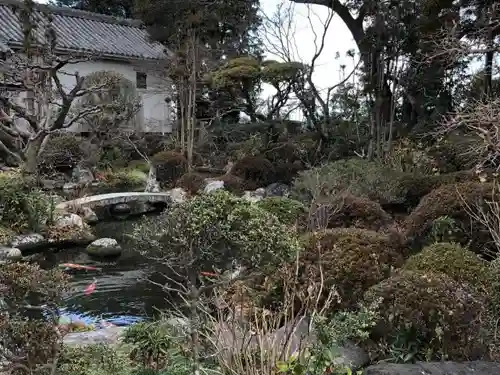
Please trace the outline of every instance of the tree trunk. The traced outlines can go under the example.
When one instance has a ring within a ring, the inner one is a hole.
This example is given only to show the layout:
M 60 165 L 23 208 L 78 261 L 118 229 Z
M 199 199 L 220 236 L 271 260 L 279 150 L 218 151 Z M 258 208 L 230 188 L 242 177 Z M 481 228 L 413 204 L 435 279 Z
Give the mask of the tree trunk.
M 25 158 L 25 162 L 24 167 L 27 173 L 35 173 L 37 169 L 38 157 L 42 149 L 44 142 L 48 135 L 45 131 L 40 131 L 35 137 L 29 140 L 24 153 Z

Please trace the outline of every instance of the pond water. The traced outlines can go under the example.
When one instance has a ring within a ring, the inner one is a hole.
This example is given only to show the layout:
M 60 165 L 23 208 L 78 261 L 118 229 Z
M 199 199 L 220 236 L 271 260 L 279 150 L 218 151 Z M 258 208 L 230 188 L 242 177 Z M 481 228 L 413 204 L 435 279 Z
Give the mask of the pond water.
M 101 222 L 94 226 L 94 233 L 98 238 L 107 237 L 116 239 L 121 245 L 123 249 L 122 255 L 116 259 L 102 260 L 89 257 L 85 252 L 84 248 L 75 248 L 63 249 L 56 253 L 47 253 L 44 260 L 39 263 L 44 268 L 57 267 L 65 262 L 96 267 L 100 270 L 72 270 L 66 271 L 72 275 L 70 286 L 70 291 L 66 297 L 64 303 L 63 315 L 88 323 L 103 321 L 119 325 L 127 325 L 139 320 L 155 315 L 170 306 L 163 291 L 148 280 L 155 272 L 155 268 L 152 262 L 135 251 L 133 244 L 127 236 L 131 231 L 135 221 L 125 221 Z M 96 289 L 90 294 L 85 294 L 84 289 L 96 280 Z

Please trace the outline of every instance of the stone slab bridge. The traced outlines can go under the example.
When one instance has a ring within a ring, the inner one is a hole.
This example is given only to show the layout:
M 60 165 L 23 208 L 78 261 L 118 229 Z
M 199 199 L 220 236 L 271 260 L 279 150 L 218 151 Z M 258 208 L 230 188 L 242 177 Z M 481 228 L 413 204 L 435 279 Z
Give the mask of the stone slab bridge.
M 80 198 L 73 200 L 59 203 L 56 207 L 56 211 L 77 212 L 85 208 L 94 210 L 99 220 L 109 216 L 122 218 L 130 215 L 162 210 L 176 202 L 171 191 L 157 193 L 143 192 L 132 192 L 112 193 L 96 195 Z

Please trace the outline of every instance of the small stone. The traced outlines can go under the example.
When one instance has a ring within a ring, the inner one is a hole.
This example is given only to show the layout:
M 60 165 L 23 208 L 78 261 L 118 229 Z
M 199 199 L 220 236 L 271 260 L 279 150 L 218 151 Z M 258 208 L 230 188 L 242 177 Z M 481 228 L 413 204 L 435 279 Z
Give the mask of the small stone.
M 1 247 L 0 245 L 0 261 L 16 261 L 21 259 L 22 255 L 21 251 L 17 248 L 5 247 Z
M 223 189 L 224 189 L 224 181 L 215 180 L 208 183 L 207 184 L 204 189 L 204 193 L 206 194 L 211 193 L 218 190 Z
M 11 241 L 10 246 L 21 250 L 27 250 L 39 247 L 45 245 L 47 242 L 45 238 L 40 234 L 35 233 L 22 235 L 17 236 Z
M 122 251 L 121 247 L 115 239 L 109 238 L 102 238 L 92 242 L 86 249 L 86 250 L 89 255 L 102 257 L 115 256 L 120 255 Z
M 169 194 L 173 204 L 179 204 L 185 202 L 187 198 L 187 193 L 181 188 L 175 188 L 168 191 Z
M 290 193 L 290 188 L 288 185 L 281 183 L 273 183 L 266 187 L 265 192 L 265 197 L 271 197 L 275 196 L 282 197 L 287 197 Z
M 258 195 L 253 191 L 245 191 L 243 196 L 242 198 L 253 203 L 257 202 L 263 199 L 263 197 L 262 195 Z
M 82 218 L 78 215 L 73 213 L 71 213 L 60 217 L 55 220 L 54 226 L 58 228 L 65 228 L 69 227 L 76 228 L 83 228 L 84 226 L 84 222 Z
M 80 184 L 88 184 L 94 181 L 94 176 L 92 172 L 89 169 L 78 166 L 77 166 L 73 169 L 72 174 L 72 180 L 77 183 Z
M 255 190 L 254 193 L 255 196 L 260 196 L 264 197 L 265 195 L 265 189 L 263 188 L 259 188 Z

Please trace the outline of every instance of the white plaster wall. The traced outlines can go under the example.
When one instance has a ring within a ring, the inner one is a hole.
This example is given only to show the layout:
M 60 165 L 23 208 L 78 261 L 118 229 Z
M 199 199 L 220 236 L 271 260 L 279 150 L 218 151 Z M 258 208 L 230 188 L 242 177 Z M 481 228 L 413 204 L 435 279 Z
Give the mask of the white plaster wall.
M 143 131 L 151 132 L 168 133 L 172 132 L 172 121 L 171 117 L 172 113 L 171 105 L 165 102 L 165 98 L 169 95 L 169 84 L 165 79 L 158 77 L 156 73 L 143 68 L 138 64 L 130 64 L 125 62 L 103 61 L 91 60 L 93 61 L 82 62 L 65 66 L 59 75 L 62 84 L 67 91 L 74 87 L 75 79 L 74 74 L 77 72 L 82 76 L 98 71 L 112 71 L 120 74 L 135 84 L 136 82 L 136 70 L 144 71 L 147 75 L 147 89 L 139 89 L 137 90 L 142 102 L 142 108 L 138 115 L 138 126 Z M 84 130 L 82 129 L 74 128 L 71 130 Z

